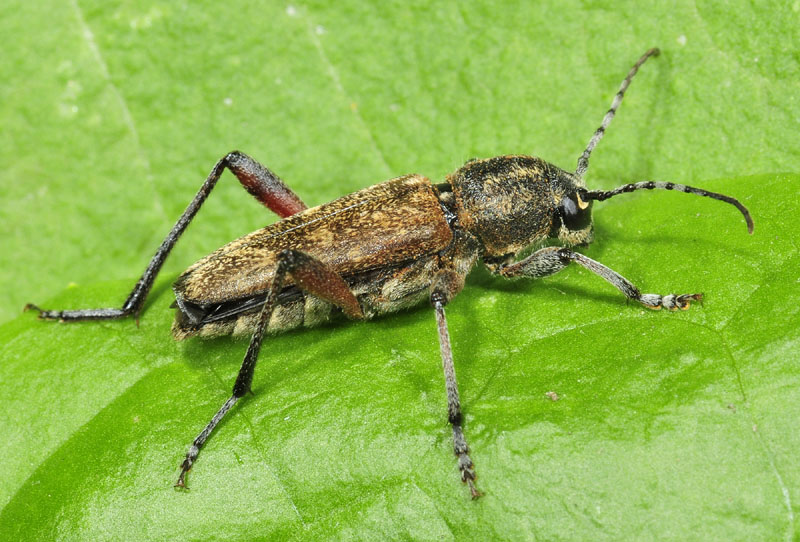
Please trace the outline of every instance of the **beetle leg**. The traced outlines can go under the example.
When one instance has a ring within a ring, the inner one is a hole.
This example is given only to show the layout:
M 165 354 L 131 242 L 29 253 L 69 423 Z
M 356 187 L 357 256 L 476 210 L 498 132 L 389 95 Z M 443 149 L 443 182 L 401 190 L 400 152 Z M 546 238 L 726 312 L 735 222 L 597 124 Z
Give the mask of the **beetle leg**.
M 473 463 L 469 455 L 469 448 L 462 429 L 463 420 L 448 329 L 444 307 L 451 298 L 463 287 L 465 277 L 451 270 L 441 270 L 435 279 L 432 288 L 430 299 L 436 315 L 441 357 L 445 379 L 448 408 L 448 419 L 453 431 L 453 449 L 457 458 L 462 481 L 468 484 L 473 500 L 481 495 L 475 485 L 476 476 Z
M 222 406 L 192 443 L 181 466 L 181 472 L 176 487 L 185 487 L 185 478 L 199 454 L 200 450 L 214 429 L 235 403 L 250 390 L 256 364 L 264 335 L 274 310 L 277 297 L 281 290 L 287 273 L 292 277 L 297 285 L 303 290 L 338 306 L 350 317 L 359 319 L 363 318 L 361 307 L 345 281 L 327 265 L 303 252 L 288 249 L 282 251 L 279 255 L 275 274 L 270 288 L 233 388 L 232 395 Z
M 216 184 L 226 167 L 233 172 L 249 193 L 280 216 L 285 217 L 306 209 L 306 205 L 285 184 L 278 176 L 248 156 L 238 151 L 233 151 L 218 161 L 194 198 L 163 241 L 144 272 L 120 309 L 112 308 L 72 310 L 44 310 L 33 304 L 26 305 L 25 310 L 37 310 L 40 318 L 66 321 L 112 319 L 117 319 L 133 315 L 137 317 L 152 286 L 158 273 L 172 248 L 196 214 Z
M 293 215 L 308 208 L 303 202 L 277 175 L 254 159 L 239 151 L 233 151 L 224 158 L 226 165 L 236 176 L 245 189 L 259 201 L 282 218 Z
M 462 424 L 462 415 L 449 335 L 444 308 L 441 301 L 434 301 L 433 305 L 436 314 L 441 354 L 445 379 L 448 403 L 448 418 L 453 430 L 453 436 L 454 452 L 458 459 L 458 463 L 462 481 L 468 484 L 472 498 L 476 498 L 481 495 L 474 483 L 476 477 L 473 463 L 469 455 L 469 448 L 463 433 Z
M 641 293 L 639 289 L 627 279 L 618 273 L 598 262 L 568 248 L 554 247 L 548 247 L 535 252 L 523 260 L 512 264 L 499 267 L 496 272 L 507 278 L 522 277 L 539 278 L 553 274 L 565 268 L 570 262 L 574 262 L 589 270 L 603 278 L 624 294 L 627 298 L 636 301 L 649 308 L 658 310 L 663 307 L 673 310 L 678 309 L 688 309 L 691 301 L 702 301 L 702 293 L 677 295 L 673 294 L 665 295 Z

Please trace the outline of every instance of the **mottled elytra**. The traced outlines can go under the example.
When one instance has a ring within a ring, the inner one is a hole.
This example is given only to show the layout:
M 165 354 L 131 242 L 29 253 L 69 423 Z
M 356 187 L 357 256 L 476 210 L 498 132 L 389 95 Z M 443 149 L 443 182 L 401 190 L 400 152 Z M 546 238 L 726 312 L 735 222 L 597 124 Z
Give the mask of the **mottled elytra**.
M 580 157 L 575 172 L 569 172 L 532 156 L 513 155 L 471 160 L 438 185 L 417 174 L 398 177 L 310 209 L 273 172 L 241 152 L 231 152 L 219 160 L 186 210 L 166 237 L 120 309 L 44 310 L 29 304 L 44 319 L 68 321 L 137 317 L 165 259 L 225 170 L 230 170 L 252 196 L 280 216 L 282 220 L 231 242 L 189 267 L 174 284 L 176 317 L 171 331 L 176 339 L 234 334 L 252 337 L 231 395 L 191 444 L 175 485 L 185 487 L 186 477 L 208 437 L 227 412 L 249 391 L 264 334 L 323 323 L 338 312 L 354 319 L 368 319 L 428 301 L 434 309 L 445 379 L 448 418 L 453 430 L 453 445 L 461 478 L 477 498 L 476 473 L 462 428 L 463 421 L 444 307 L 462 290 L 467 274 L 479 260 L 500 277 L 544 277 L 560 271 L 573 262 L 602 277 L 630 299 L 650 308 L 685 309 L 702 294 L 663 295 L 643 293 L 622 275 L 570 248 L 589 244 L 593 240 L 592 203 L 639 189 L 675 190 L 721 200 L 739 208 L 751 234 L 754 225 L 746 208 L 734 198 L 671 182 L 642 181 L 607 191 L 587 190 L 583 178 L 588 168 L 590 154 L 605 133 L 634 75 L 647 59 L 658 54 L 658 49 L 650 49 L 634 64 L 615 96 L 611 106 Z M 531 246 L 540 248 L 521 260 L 517 255 Z

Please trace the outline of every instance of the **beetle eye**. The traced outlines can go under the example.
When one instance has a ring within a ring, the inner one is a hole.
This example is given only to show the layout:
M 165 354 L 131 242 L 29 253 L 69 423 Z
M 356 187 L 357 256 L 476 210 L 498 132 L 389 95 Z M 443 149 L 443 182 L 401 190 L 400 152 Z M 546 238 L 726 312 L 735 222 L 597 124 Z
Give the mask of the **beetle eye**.
M 576 191 L 563 197 L 557 208 L 556 213 L 565 227 L 570 230 L 575 231 L 584 229 L 591 225 L 591 213 L 592 201 L 584 201 Z

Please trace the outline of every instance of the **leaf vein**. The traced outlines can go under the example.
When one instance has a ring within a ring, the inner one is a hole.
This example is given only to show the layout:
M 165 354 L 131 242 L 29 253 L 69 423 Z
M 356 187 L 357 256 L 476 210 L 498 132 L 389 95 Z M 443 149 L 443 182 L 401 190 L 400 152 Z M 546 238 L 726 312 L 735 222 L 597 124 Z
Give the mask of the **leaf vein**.
M 388 163 L 384 154 L 380 149 L 372 130 L 361 115 L 356 104 L 351 98 L 343 86 L 339 72 L 335 65 L 331 62 L 323 47 L 311 18 L 307 16 L 304 17 L 311 42 L 339 94 L 351 105 L 350 109 L 357 122 L 366 134 L 369 145 L 375 153 L 386 170 L 388 175 L 391 175 L 392 169 Z
M 145 178 L 152 188 L 155 195 L 154 203 L 157 211 L 165 222 L 169 221 L 164 208 L 156 190 L 150 163 L 142 145 L 141 140 L 132 115 L 125 99 L 119 88 L 114 82 L 92 31 L 77 0 L 69 0 L 80 27 L 81 35 L 97 64 L 103 78 L 109 86 L 121 110 L 123 121 L 132 135 L 137 154 L 146 172 Z

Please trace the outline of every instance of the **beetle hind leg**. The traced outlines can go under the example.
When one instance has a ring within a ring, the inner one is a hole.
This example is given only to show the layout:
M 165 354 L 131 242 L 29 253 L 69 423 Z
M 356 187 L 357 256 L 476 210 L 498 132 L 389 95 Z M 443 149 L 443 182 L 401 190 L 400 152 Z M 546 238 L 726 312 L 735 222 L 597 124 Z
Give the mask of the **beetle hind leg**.
M 281 290 L 287 274 L 291 275 L 298 287 L 341 308 L 351 318 L 360 319 L 364 316 L 358 301 L 344 280 L 328 266 L 315 258 L 299 251 L 288 249 L 280 252 L 274 277 L 264 305 L 259 314 L 258 320 L 233 388 L 232 395 L 222 406 L 192 443 L 181 465 L 181 472 L 175 486 L 185 488 L 186 475 L 196 460 L 202 447 L 217 425 L 240 398 L 250 391 L 256 364 L 264 335 L 276 306 L 277 297 Z
M 172 249 L 215 186 L 226 168 L 232 172 L 247 191 L 263 204 L 282 217 L 286 217 L 306 209 L 306 205 L 300 199 L 280 178 L 267 168 L 245 154 L 238 151 L 234 151 L 227 154 L 216 163 L 198 192 L 163 241 L 121 308 L 109 308 L 66 310 L 46 310 L 30 303 L 25 306 L 24 310 L 38 310 L 40 319 L 68 321 L 120 319 L 133 315 L 137 318 L 160 270 Z
M 200 449 L 216 426 L 239 399 L 236 395 L 232 395 L 222 406 L 203 430 L 192 443 L 181 466 L 181 472 L 175 486 L 176 487 L 186 488 L 185 479 L 186 475 L 193 465 L 199 454 Z
M 477 498 L 481 496 L 475 485 L 476 474 L 473 463 L 469 455 L 469 448 L 462 429 L 462 415 L 450 341 L 447 323 L 444 308 L 442 301 L 432 296 L 432 301 L 436 316 L 440 347 L 447 394 L 448 412 L 448 419 L 453 431 L 453 449 L 457 459 L 462 481 L 468 484 L 472 498 Z

